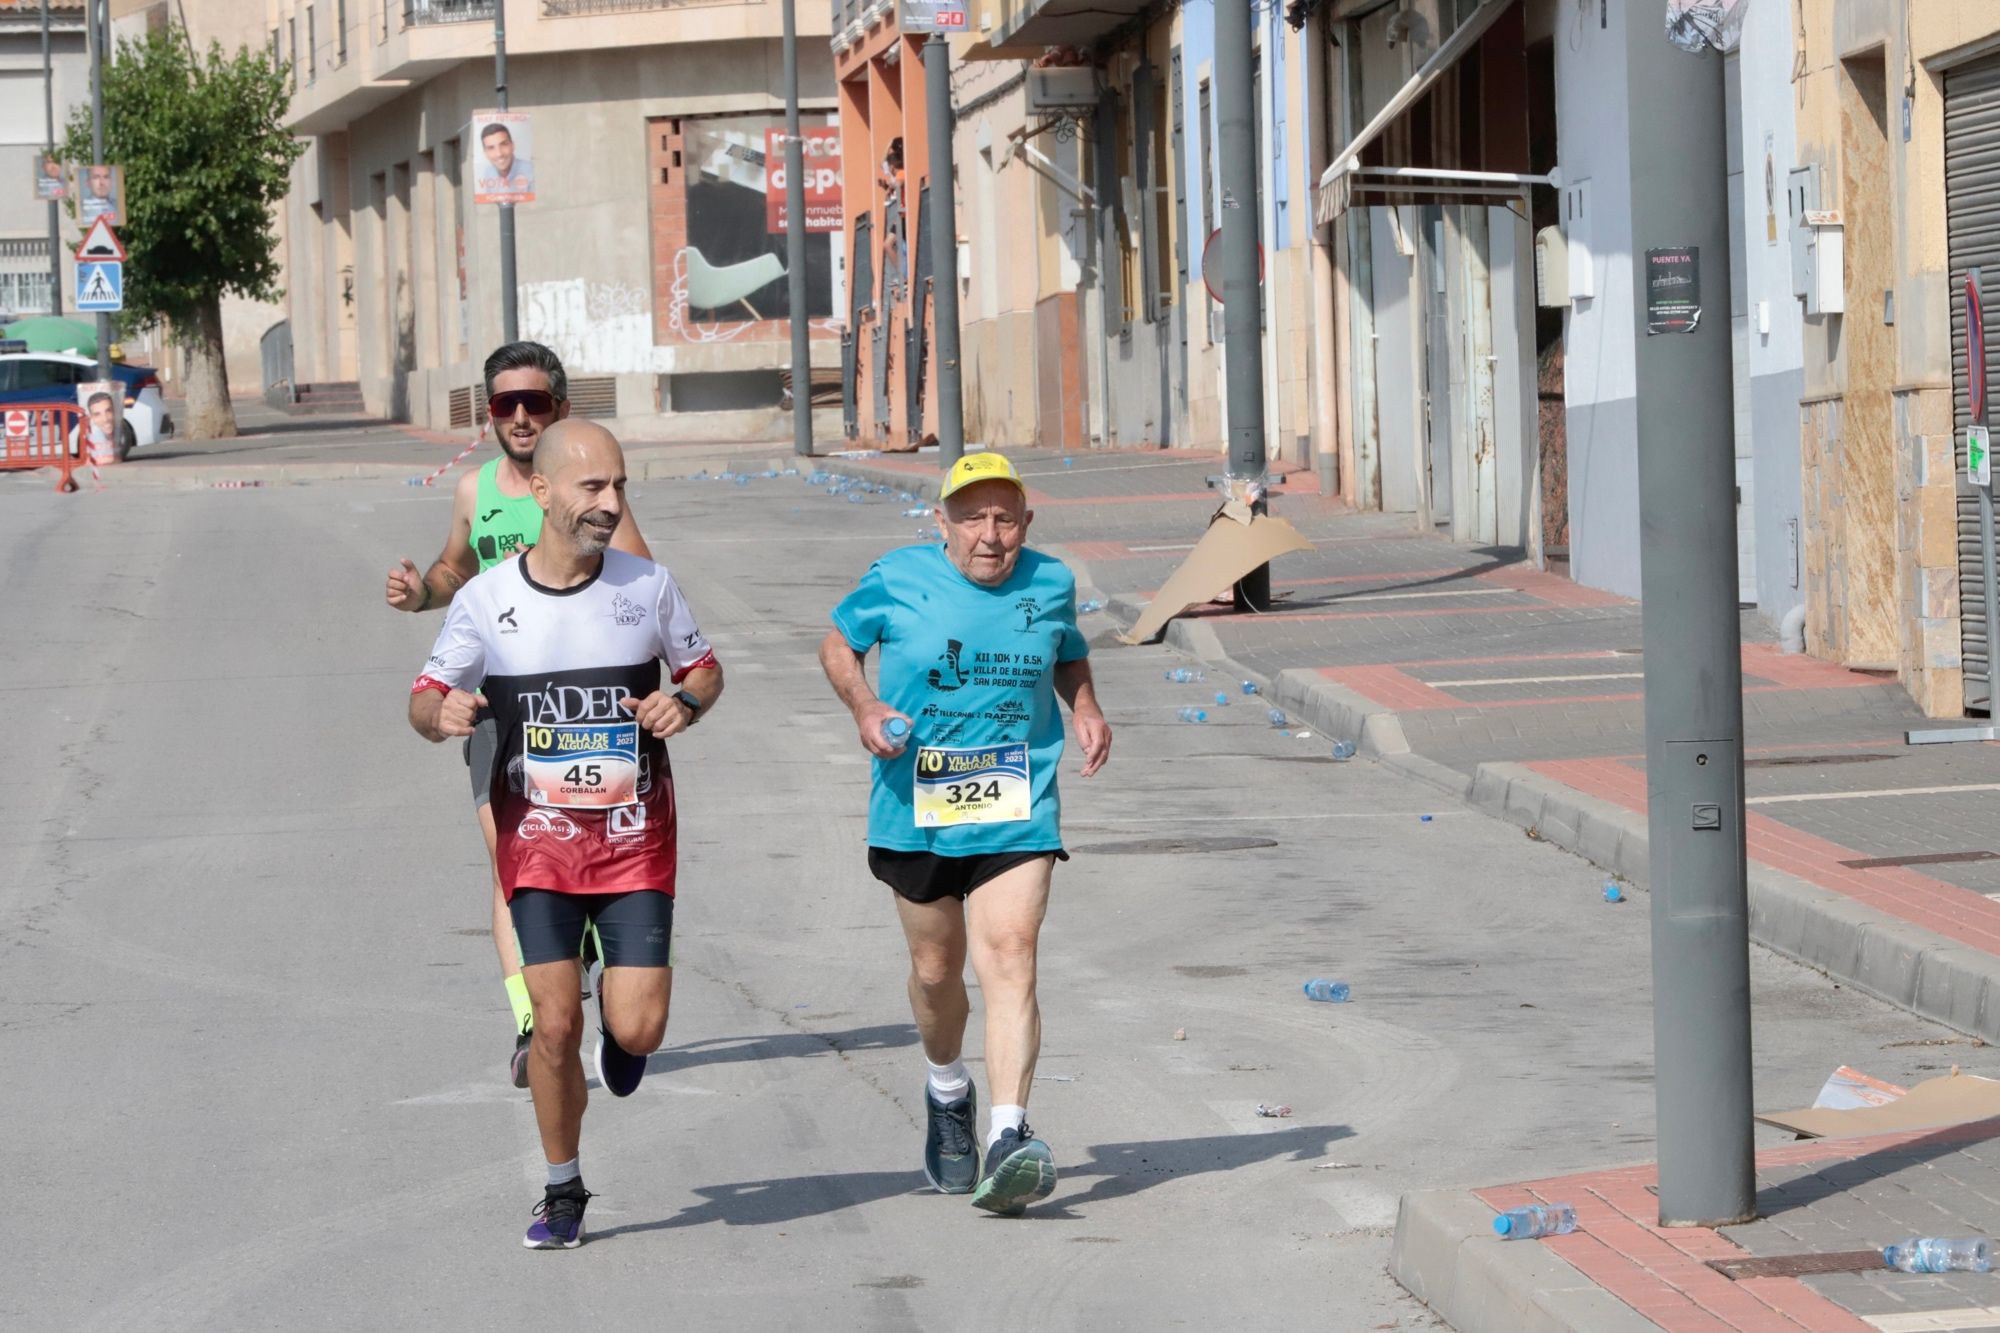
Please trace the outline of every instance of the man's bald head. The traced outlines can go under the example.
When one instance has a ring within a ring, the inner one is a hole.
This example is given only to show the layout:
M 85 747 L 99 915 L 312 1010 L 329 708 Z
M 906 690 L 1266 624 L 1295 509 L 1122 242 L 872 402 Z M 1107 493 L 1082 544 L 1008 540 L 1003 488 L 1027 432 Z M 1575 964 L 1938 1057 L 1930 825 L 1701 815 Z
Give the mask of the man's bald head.
M 533 473 L 555 480 L 569 467 L 586 460 L 593 462 L 610 461 L 623 473 L 622 449 L 609 431 L 594 422 L 576 419 L 565 419 L 553 423 L 543 431 L 534 450 L 531 467 Z

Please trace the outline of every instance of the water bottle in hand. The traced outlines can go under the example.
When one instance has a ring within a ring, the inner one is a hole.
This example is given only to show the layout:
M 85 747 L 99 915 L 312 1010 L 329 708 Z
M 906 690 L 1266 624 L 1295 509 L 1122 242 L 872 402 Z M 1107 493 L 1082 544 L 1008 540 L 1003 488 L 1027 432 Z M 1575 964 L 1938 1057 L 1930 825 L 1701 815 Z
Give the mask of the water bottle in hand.
M 1906 1272 L 1937 1273 L 1952 1271 L 1990 1272 L 1992 1268 L 1991 1245 L 1986 1237 L 1964 1238 L 1912 1238 L 1884 1247 L 1882 1253 L 1886 1266 Z
M 1528 1239 L 1551 1235 L 1568 1234 L 1576 1229 L 1576 1218 L 1573 1206 L 1558 1203 L 1514 1208 L 1497 1215 L 1492 1223 L 1495 1234 L 1504 1239 Z
M 899 753 L 905 748 L 911 729 L 909 721 L 901 716 L 891 716 L 882 723 L 881 732 L 884 739 Z
M 1316 978 L 1304 983 L 1302 988 L 1305 995 L 1314 1001 L 1336 1003 L 1345 1002 L 1349 999 L 1350 989 L 1347 983 L 1321 978 Z

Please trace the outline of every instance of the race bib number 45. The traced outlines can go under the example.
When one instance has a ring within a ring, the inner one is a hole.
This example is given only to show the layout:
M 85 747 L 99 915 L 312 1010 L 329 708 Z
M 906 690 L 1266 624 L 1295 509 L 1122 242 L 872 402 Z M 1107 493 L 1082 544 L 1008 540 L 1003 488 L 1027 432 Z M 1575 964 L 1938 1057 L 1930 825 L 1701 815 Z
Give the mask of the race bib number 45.
M 1030 817 L 1031 791 L 1027 745 L 1023 743 L 971 748 L 920 747 L 915 758 L 914 797 L 915 824 L 920 828 L 1026 821 Z
M 630 805 L 638 800 L 638 727 L 635 721 L 570 724 L 525 724 L 522 769 L 525 794 L 530 802 L 538 807 L 598 809 Z

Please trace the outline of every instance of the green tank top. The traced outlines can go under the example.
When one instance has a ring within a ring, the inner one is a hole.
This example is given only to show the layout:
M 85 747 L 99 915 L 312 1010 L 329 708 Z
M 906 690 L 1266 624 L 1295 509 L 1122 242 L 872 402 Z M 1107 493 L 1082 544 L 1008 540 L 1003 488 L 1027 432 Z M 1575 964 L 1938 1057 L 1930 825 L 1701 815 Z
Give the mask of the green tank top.
M 476 502 L 470 525 L 470 545 L 482 572 L 505 560 L 519 549 L 538 542 L 543 515 L 532 495 L 510 497 L 503 494 L 497 484 L 497 472 L 503 460 L 496 457 L 483 465 L 477 475 Z

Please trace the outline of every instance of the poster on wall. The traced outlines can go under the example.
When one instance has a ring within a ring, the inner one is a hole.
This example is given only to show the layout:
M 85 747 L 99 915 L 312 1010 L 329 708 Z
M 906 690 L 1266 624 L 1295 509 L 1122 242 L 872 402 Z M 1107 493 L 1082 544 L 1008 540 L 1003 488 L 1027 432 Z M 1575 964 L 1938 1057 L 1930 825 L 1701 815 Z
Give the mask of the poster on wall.
M 36 201 L 60 201 L 68 197 L 66 173 L 60 160 L 52 154 L 37 154 L 35 158 L 34 187 Z
M 806 230 L 810 233 L 840 231 L 843 225 L 841 182 L 840 132 L 834 126 L 805 129 L 802 125 Z M 767 231 L 774 233 L 785 233 L 788 224 L 785 135 L 781 127 L 765 129 Z
M 713 326 L 789 318 L 785 234 L 772 229 L 772 219 L 782 212 L 770 197 L 772 168 L 767 146 L 773 134 L 782 134 L 782 119 L 754 113 L 683 121 L 686 240 L 675 258 L 674 297 L 690 325 Z M 832 317 L 832 232 L 838 229 L 837 185 L 833 229 L 812 231 L 806 238 L 807 317 Z M 832 137 L 823 121 L 802 128 L 809 141 Z M 808 223 L 816 210 L 809 196 Z
M 473 117 L 471 133 L 479 148 L 473 161 L 475 204 L 517 204 L 535 201 L 532 124 L 529 113 L 480 111 Z

